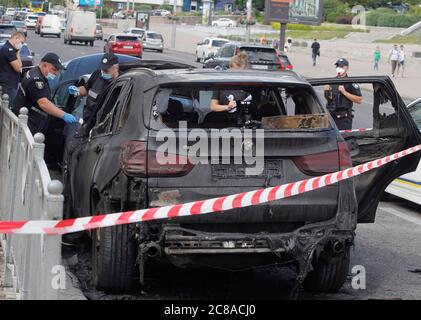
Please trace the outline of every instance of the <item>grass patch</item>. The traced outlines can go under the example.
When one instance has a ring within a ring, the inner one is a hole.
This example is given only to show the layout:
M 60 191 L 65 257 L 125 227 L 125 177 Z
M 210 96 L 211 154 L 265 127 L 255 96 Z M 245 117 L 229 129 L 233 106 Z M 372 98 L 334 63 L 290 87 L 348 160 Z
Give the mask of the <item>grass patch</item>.
M 346 26 L 340 27 L 328 25 L 315 26 L 299 24 L 288 24 L 287 27 L 287 31 L 300 31 L 327 32 L 369 32 L 369 29 L 365 30 L 357 28 L 354 29 L 352 26 Z M 272 24 L 272 29 L 276 30 L 280 30 L 280 23 L 276 22 L 275 22 L 273 23 Z
M 348 34 L 351 32 L 347 31 L 324 31 L 326 32 L 314 31 L 294 30 L 288 31 L 287 29 L 286 35 L 287 37 L 291 37 L 293 39 L 305 39 L 312 40 L 316 38 L 316 39 L 321 40 L 330 40 L 336 38 L 343 38 Z M 271 33 L 272 34 L 266 34 L 267 39 L 277 39 L 279 38 L 279 34 L 275 34 Z M 264 35 L 262 34 L 253 34 L 253 37 L 260 38 Z
M 396 44 L 394 43 L 401 44 L 421 44 L 421 33 L 420 35 L 416 35 L 402 36 L 399 35 L 389 39 L 378 39 L 373 42 L 375 43 L 387 43 Z

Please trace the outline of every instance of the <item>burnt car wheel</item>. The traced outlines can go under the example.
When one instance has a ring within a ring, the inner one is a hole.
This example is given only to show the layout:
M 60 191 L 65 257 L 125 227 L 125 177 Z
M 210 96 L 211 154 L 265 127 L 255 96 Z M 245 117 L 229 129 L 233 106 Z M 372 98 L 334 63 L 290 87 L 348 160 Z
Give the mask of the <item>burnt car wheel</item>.
M 333 293 L 338 292 L 341 287 L 345 283 L 349 268 L 350 262 L 350 246 L 346 245 L 340 253 L 333 253 L 331 249 L 324 250 L 317 259 L 313 261 L 314 270 L 310 272 L 304 282 L 304 288 L 309 291 L 318 292 L 326 292 Z
M 132 225 L 122 225 L 97 229 L 92 232 L 92 275 L 93 283 L 99 290 L 103 290 L 107 292 L 124 292 L 131 291 L 134 287 L 137 270 L 136 266 L 137 250 L 137 244 L 132 234 Z M 108 213 L 112 211 L 102 198 L 98 204 L 95 212 L 100 213 Z

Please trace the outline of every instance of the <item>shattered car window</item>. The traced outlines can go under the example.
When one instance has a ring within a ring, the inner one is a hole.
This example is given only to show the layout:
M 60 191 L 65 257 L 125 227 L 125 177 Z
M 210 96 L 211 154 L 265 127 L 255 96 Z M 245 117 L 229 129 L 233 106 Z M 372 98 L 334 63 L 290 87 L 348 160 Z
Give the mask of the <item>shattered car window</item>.
M 212 90 L 208 88 L 193 88 L 179 87 L 160 89 L 154 99 L 154 105 L 157 112 L 152 122 L 152 127 L 159 128 L 163 125 L 172 128 L 178 127 L 180 121 L 186 121 L 188 127 L 205 128 L 216 128 L 243 127 L 248 123 L 252 123 L 258 127 L 274 129 L 328 128 L 328 115 L 324 112 L 313 91 L 307 88 L 287 87 L 243 86 L 239 87 L 219 85 Z M 233 99 L 236 103 L 236 108 L 229 111 L 216 112 L 211 110 L 211 99 L 217 99 L 221 105 L 226 105 Z M 315 114 L 321 117 L 319 123 L 314 122 Z

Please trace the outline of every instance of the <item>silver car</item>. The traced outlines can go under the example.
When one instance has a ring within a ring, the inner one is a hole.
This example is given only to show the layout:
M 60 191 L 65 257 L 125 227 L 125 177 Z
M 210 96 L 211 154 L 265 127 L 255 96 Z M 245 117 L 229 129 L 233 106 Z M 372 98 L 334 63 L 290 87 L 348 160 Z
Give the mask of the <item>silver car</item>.
M 147 31 L 144 36 L 142 41 L 143 47 L 143 49 L 148 49 L 155 50 L 161 53 L 163 52 L 164 46 L 164 42 L 163 38 L 161 34 L 156 32 L 151 32 Z

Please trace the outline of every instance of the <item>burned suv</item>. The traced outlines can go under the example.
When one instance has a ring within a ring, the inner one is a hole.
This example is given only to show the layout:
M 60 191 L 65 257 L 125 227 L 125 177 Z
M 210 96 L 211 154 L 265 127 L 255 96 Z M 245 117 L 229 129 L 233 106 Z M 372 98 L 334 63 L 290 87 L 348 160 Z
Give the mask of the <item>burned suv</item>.
M 66 195 L 78 217 L 187 203 L 279 185 L 322 175 L 378 158 L 420 143 L 420 134 L 389 78 L 385 77 L 332 79 L 305 80 L 291 72 L 271 73 L 246 70 L 230 70 L 226 71 L 190 69 L 174 70 L 151 70 L 147 68 L 135 68 L 128 71 L 112 84 L 102 102 L 93 127 L 82 141 L 70 151 L 66 160 L 69 191 Z M 129 291 L 138 279 L 142 285 L 145 280 L 145 265 L 152 262 L 170 263 L 179 267 L 204 266 L 234 270 L 287 263 L 297 266 L 297 281 L 309 290 L 336 292 L 345 281 L 350 261 L 350 248 L 353 244 L 357 222 L 373 222 L 379 200 L 386 186 L 395 178 L 416 168 L 420 155 L 414 154 L 360 176 L 289 198 L 221 212 L 103 228 L 92 232 L 93 277 L 98 288 L 107 291 Z M 351 82 L 371 85 L 373 131 L 340 133 L 313 86 Z M 212 111 L 213 100 L 219 99 L 220 105 L 225 98 L 237 104 L 228 111 Z M 392 106 L 387 114 L 381 114 L 381 106 L 387 102 Z M 240 158 L 234 153 L 240 149 Z

